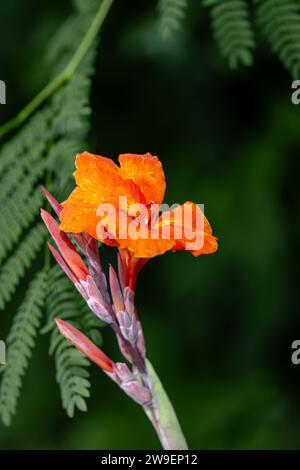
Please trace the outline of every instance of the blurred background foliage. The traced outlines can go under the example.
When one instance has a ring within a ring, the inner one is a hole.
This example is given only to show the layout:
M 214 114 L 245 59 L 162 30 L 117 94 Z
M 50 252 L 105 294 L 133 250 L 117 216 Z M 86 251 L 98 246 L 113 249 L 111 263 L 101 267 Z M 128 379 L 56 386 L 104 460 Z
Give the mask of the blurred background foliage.
M 184 23 L 176 34 L 163 40 L 158 33 L 158 13 L 152 0 L 127 2 L 116 1 L 103 29 L 92 85 L 92 118 L 87 150 L 114 158 L 125 152 L 157 154 L 163 163 L 167 181 L 166 203 L 191 201 L 205 204 L 206 213 L 220 242 L 219 251 L 212 256 L 195 259 L 186 253 L 168 254 L 151 261 L 144 270 L 138 285 L 137 304 L 144 326 L 149 354 L 174 404 L 191 448 L 206 449 L 298 448 L 300 440 L 300 369 L 291 364 L 291 344 L 300 334 L 297 240 L 299 235 L 299 142 L 300 109 L 291 103 L 291 77 L 262 41 L 257 46 L 253 67 L 231 71 L 212 40 L 209 13 L 195 0 L 191 0 Z M 74 419 L 67 418 L 61 407 L 54 366 L 48 355 L 48 340 L 41 336 L 26 376 L 17 415 L 8 429 L 0 423 L 0 447 L 24 449 L 109 449 L 160 448 L 156 438 L 142 411 L 124 395 L 95 366 L 91 367 L 92 390 L 88 413 L 77 413 Z M 0 108 L 1 123 L 13 116 L 47 81 L 51 72 L 44 59 L 45 46 L 73 8 L 68 1 L 52 0 L 18 0 L 3 3 L 1 10 L 0 78 L 7 83 L 7 105 Z M 20 287 L 17 296 L 2 315 L 0 338 L 5 338 L 17 304 L 23 293 Z M 113 336 L 106 328 L 103 332 L 103 349 L 115 359 L 120 358 Z M 103 248 L 103 259 L 112 259 L 111 250 Z

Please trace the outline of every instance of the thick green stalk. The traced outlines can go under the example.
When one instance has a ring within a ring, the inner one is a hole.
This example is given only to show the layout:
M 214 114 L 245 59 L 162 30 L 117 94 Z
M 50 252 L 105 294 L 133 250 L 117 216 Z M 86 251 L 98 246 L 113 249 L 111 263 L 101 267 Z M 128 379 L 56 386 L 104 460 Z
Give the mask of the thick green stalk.
M 153 425 L 161 442 L 162 446 L 165 450 L 187 450 L 188 448 L 187 444 L 177 417 L 173 407 L 151 363 L 147 359 L 147 371 L 150 382 L 151 389 L 154 400 L 153 406 L 144 407 L 145 412 Z
M 24 123 L 34 111 L 52 95 L 55 91 L 72 78 L 77 68 L 86 54 L 97 35 L 108 13 L 113 2 L 113 0 L 103 0 L 101 3 L 97 13 L 90 26 L 81 43 L 71 59 L 62 72 L 58 75 L 43 89 L 39 92 L 33 100 L 18 113 L 16 117 L 7 122 L 0 127 L 0 138 L 2 137 L 10 131 Z

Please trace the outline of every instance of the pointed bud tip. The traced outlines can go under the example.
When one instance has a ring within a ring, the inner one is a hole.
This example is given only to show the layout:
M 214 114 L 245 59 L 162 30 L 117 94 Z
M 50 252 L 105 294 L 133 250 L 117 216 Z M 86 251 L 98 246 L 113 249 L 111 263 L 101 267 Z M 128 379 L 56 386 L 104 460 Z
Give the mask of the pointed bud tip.
M 59 330 L 64 337 L 70 342 L 81 352 L 85 355 L 93 362 L 105 371 L 110 373 L 113 372 L 114 364 L 91 340 L 80 331 L 69 323 L 62 320 L 58 318 L 53 318 Z
M 40 209 L 40 214 L 42 219 L 46 226 L 52 221 L 52 219 L 54 220 L 50 214 L 43 208 Z
M 62 208 L 61 204 L 55 199 L 52 195 L 45 187 L 41 186 L 41 189 L 44 195 L 57 215 L 61 212 Z
M 61 333 L 63 334 L 65 322 L 57 317 L 56 318 L 55 316 L 54 321 L 56 324 L 56 325 Z

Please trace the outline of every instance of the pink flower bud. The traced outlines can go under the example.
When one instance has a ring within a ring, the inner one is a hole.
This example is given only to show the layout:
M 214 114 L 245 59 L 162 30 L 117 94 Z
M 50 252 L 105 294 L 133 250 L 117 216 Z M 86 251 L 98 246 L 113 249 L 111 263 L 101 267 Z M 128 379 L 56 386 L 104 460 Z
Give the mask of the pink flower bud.
M 93 343 L 82 333 L 74 327 L 68 323 L 64 321 L 59 319 L 54 319 L 62 335 L 69 341 L 81 352 L 101 368 L 109 373 L 113 372 L 114 367 L 114 363 Z

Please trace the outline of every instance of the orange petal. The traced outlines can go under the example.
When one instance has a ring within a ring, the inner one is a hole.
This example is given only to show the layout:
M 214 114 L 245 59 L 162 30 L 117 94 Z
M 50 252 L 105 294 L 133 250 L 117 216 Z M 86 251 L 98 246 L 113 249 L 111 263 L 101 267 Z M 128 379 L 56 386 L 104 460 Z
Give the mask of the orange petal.
M 129 238 L 125 240 L 119 240 L 119 244 L 121 248 L 129 250 L 132 255 L 136 258 L 151 258 L 165 253 L 173 248 L 175 244 L 173 240 L 163 239 L 162 238 L 157 240 L 149 238 L 150 239 L 139 239 L 135 240 Z
M 146 202 L 142 197 L 141 191 L 138 185 L 133 181 L 126 181 L 120 172 L 120 168 L 110 159 L 85 152 L 76 156 L 76 169 L 74 175 L 77 186 L 82 190 L 71 197 L 72 202 L 79 199 L 82 202 L 92 203 L 97 205 L 110 202 L 118 207 L 118 200 L 119 196 L 127 196 L 130 205 L 137 202 Z
M 77 169 L 74 174 L 77 186 L 69 196 L 67 200 L 62 203 L 62 210 L 60 215 L 61 224 L 60 229 L 67 232 L 78 233 L 85 231 L 92 236 L 101 240 L 97 235 L 97 225 L 101 218 L 97 216 L 97 210 L 101 204 L 110 204 L 117 209 L 120 203 L 119 198 L 124 195 L 127 199 L 127 208 L 132 204 L 141 202 L 144 203 L 145 199 L 138 185 L 133 180 L 124 180 L 119 173 L 119 167 L 112 160 L 86 152 L 76 156 L 76 165 Z
M 130 154 L 122 154 L 119 156 L 119 160 L 121 167 L 119 171 L 120 175 L 125 179 L 131 179 L 139 186 L 148 203 L 153 202 L 157 204 L 161 204 L 163 200 L 166 186 L 164 174 L 161 163 L 156 156 L 153 156 L 149 153 L 144 155 Z
M 64 204 L 59 216 L 61 222 L 60 229 L 65 232 L 76 233 L 86 232 L 93 237 L 96 238 L 96 227 L 98 221 L 96 215 L 97 206 L 92 204 L 84 203 L 72 203 L 71 200 Z
M 74 173 L 75 180 L 77 185 L 81 190 L 78 196 L 84 202 L 99 204 L 104 201 L 114 193 L 114 186 L 120 184 L 121 180 L 120 176 L 118 174 L 118 166 L 110 159 L 100 156 L 91 154 L 87 152 L 85 152 L 76 156 L 75 165 L 76 163 L 76 170 Z M 72 203 L 74 200 L 76 194 L 73 196 Z
M 158 222 L 159 232 L 166 238 L 174 240 L 173 251 L 182 250 L 189 251 L 195 256 L 212 253 L 217 250 L 217 238 L 212 235 L 212 230 L 208 221 L 201 210 L 199 206 L 190 202 L 187 202 L 170 211 L 163 213 Z

